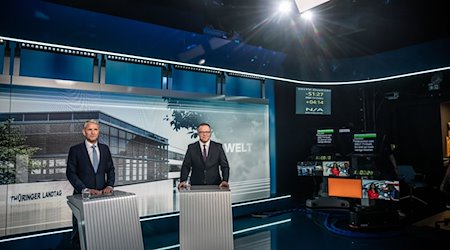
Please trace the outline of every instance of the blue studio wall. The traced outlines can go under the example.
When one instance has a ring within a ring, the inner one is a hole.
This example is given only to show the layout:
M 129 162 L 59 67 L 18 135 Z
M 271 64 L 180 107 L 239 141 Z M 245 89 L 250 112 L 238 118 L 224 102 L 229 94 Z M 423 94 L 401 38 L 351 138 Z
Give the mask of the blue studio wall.
M 201 62 L 205 65 L 292 79 L 307 81 L 340 81 L 363 80 L 395 75 L 444 67 L 448 67 L 450 51 L 450 39 L 438 40 L 410 47 L 383 53 L 373 56 L 339 59 L 289 55 L 259 47 L 251 46 L 238 42 L 196 33 L 187 32 L 151 24 L 74 8 L 48 2 L 35 0 L 29 1 L 20 0 L 16 1 L 7 1 L 2 5 L 3 13 L 0 17 L 0 36 L 46 42 L 143 56 L 196 64 Z
M 282 53 L 205 35 L 187 32 L 146 23 L 68 7 L 43 1 L 20 1 L 9 1 L 3 4 L 4 13 L 0 18 L 0 22 L 4 24 L 0 28 L 0 36 L 10 37 L 99 50 L 129 54 L 197 64 L 202 58 L 207 66 L 221 67 L 270 75 L 279 75 L 280 67 L 286 56 Z

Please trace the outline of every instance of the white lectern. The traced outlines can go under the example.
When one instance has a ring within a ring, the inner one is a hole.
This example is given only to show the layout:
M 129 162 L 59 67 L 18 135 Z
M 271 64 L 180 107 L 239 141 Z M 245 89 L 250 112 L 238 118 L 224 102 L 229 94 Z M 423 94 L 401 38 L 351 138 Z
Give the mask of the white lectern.
M 232 220 L 231 193 L 228 188 L 223 189 L 216 186 L 209 186 L 193 186 L 189 189 L 180 190 L 180 250 L 220 250 L 233 249 L 233 227 Z
M 68 204 L 78 221 L 78 229 L 80 237 L 81 250 L 104 249 L 112 250 L 114 249 L 121 250 L 125 249 L 129 250 L 133 249 L 140 250 L 144 249 L 142 233 L 137 206 L 136 194 L 115 190 L 113 194 L 90 197 L 89 199 L 83 200 L 81 194 L 67 196 Z

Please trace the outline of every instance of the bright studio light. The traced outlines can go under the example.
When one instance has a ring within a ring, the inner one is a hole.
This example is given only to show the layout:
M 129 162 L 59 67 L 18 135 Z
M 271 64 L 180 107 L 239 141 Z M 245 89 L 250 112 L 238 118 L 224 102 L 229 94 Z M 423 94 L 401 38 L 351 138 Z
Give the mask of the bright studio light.
M 291 2 L 290 4 L 288 1 L 282 1 L 278 6 L 278 12 L 281 13 L 285 14 L 290 12 L 292 8 Z
M 303 19 L 310 20 L 313 18 L 313 13 L 311 11 L 308 11 L 301 13 L 301 16 Z

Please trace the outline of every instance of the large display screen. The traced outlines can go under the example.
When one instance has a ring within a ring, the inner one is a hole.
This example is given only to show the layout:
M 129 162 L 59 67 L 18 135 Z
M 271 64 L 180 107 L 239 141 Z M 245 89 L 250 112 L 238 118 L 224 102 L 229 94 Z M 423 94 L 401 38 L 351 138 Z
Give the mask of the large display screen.
M 182 161 L 188 145 L 198 140 L 196 133 L 195 126 L 202 122 L 208 122 L 212 128 L 211 140 L 222 143 L 230 165 L 230 184 L 232 191 L 232 202 L 239 202 L 270 197 L 269 136 L 268 109 L 267 104 L 241 103 L 172 98 L 145 95 L 92 91 L 87 90 L 34 87 L 0 84 L 0 127 L 10 129 L 10 135 L 1 138 L 8 141 L 2 143 L 21 153 L 11 158 L 9 163 L 0 162 L 3 171 L 0 175 L 0 201 L 0 236 L 64 227 L 72 225 L 72 213 L 67 204 L 66 196 L 72 195 L 73 189 L 66 179 L 66 160 L 70 146 L 83 142 L 82 123 L 91 117 L 100 121 L 100 142 L 107 144 L 110 148 L 116 170 L 116 189 L 137 194 L 139 215 L 144 216 L 177 211 L 179 206 L 178 201 L 178 192 L 174 191 Z M 27 161 L 33 162 L 30 166 L 22 164 Z
M 331 115 L 331 89 L 314 88 L 296 87 L 296 114 L 301 114 L 322 115 Z

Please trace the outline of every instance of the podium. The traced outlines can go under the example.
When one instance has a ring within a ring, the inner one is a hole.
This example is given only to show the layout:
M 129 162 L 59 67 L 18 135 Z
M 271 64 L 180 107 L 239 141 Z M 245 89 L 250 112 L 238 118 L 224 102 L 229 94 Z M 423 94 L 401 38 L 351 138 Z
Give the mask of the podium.
M 80 245 L 82 250 L 103 249 L 113 250 L 114 249 L 121 250 L 125 249 L 130 250 L 144 250 L 141 228 L 137 206 L 136 194 L 116 190 L 111 194 L 91 197 L 87 200 L 83 200 L 81 194 L 72 195 L 67 197 L 67 202 L 78 222 L 78 228 L 80 239 Z
M 227 188 L 220 188 L 217 186 L 206 186 L 193 186 L 189 189 L 184 189 L 180 190 L 180 214 L 179 218 L 180 230 L 180 250 L 220 250 L 233 249 L 233 230 L 231 200 L 231 191 Z

